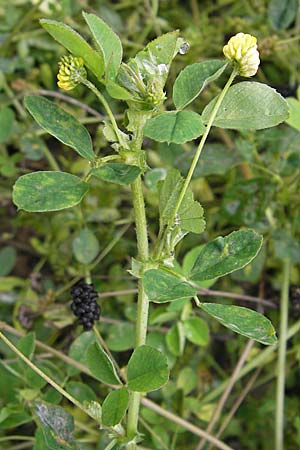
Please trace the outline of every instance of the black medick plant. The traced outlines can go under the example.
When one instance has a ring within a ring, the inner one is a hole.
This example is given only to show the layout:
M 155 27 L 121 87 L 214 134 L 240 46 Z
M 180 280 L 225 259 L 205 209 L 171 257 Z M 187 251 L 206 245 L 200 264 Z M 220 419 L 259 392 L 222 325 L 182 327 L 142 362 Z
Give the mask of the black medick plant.
M 202 61 L 186 66 L 175 80 L 172 97 L 174 109 L 166 111 L 163 104 L 167 98 L 165 85 L 172 62 L 178 53 L 185 54 L 189 46 L 176 31 L 159 36 L 127 62 L 122 61 L 122 45 L 120 39 L 102 19 L 93 14 L 82 13 L 95 43 L 95 49 L 68 25 L 51 20 L 40 20 L 43 28 L 70 53 L 59 62 L 58 85 L 61 89 L 70 90 L 81 84 L 94 93 L 106 111 L 109 120 L 105 121 L 104 136 L 111 145 L 112 155 L 104 156 L 95 154 L 91 137 L 86 128 L 71 115 L 54 103 L 39 95 L 30 95 L 25 98 L 25 107 L 41 127 L 89 161 L 90 171 L 81 178 L 63 171 L 38 171 L 21 176 L 14 185 L 13 199 L 18 208 L 30 212 L 57 211 L 77 206 L 88 193 L 91 182 L 104 181 L 131 188 L 137 240 L 137 256 L 132 260 L 131 275 L 137 279 L 138 290 L 136 328 L 136 344 L 125 371 L 120 369 L 107 349 L 103 340 L 92 342 L 86 350 L 86 358 L 89 371 L 97 379 L 112 388 L 103 402 L 80 402 L 39 369 L 1 333 L 0 337 L 34 370 L 64 396 L 98 422 L 108 433 L 110 441 L 105 450 L 120 448 L 135 450 L 143 439 L 138 430 L 139 415 L 141 399 L 146 393 L 161 388 L 169 379 L 169 369 L 166 355 L 154 347 L 146 344 L 149 303 L 163 304 L 181 299 L 191 299 L 194 306 L 235 332 L 266 345 L 276 343 L 275 329 L 267 318 L 252 310 L 239 306 L 202 302 L 197 295 L 201 283 L 224 276 L 245 266 L 256 256 L 262 246 L 262 236 L 250 229 L 241 229 L 223 237 L 218 237 L 202 246 L 185 272 L 175 262 L 175 248 L 189 233 L 200 234 L 205 230 L 204 209 L 194 198 L 190 183 L 211 128 L 216 127 L 238 130 L 270 128 L 277 125 L 288 118 L 287 103 L 275 90 L 264 84 L 247 81 L 232 84 L 237 76 L 249 78 L 256 74 L 260 61 L 255 37 L 242 33 L 233 36 L 223 50 L 226 59 Z M 149 168 L 143 141 L 145 136 L 159 142 L 179 144 L 199 139 L 199 143 L 186 177 L 182 177 L 178 170 L 170 169 L 156 183 L 159 200 L 159 229 L 154 245 L 149 247 L 147 220 L 143 190 L 143 177 Z M 91 284 L 81 281 L 72 288 L 72 310 L 85 330 L 93 330 L 100 336 L 95 323 L 100 315 L 96 292 Z M 220 94 L 208 103 L 200 115 L 188 107 L 208 85 L 228 72 L 227 81 Z M 62 437 L 49 418 L 57 410 L 39 401 L 36 409 L 42 425 L 43 439 L 50 439 L 57 444 Z M 175 345 L 181 345 L 189 336 L 191 323 L 202 334 L 208 333 L 202 321 L 192 314 L 190 318 L 180 318 L 171 337 Z M 122 130 L 111 109 L 108 97 L 127 103 Z M 220 449 L 231 448 L 205 432 L 204 437 Z M 64 438 L 70 448 L 78 448 L 71 434 Z

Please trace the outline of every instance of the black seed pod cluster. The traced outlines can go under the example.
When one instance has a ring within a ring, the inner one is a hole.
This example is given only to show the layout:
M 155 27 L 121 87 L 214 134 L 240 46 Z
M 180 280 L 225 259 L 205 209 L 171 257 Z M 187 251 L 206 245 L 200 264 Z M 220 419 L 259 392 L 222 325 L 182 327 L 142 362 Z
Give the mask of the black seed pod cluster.
M 98 295 L 94 288 L 93 284 L 88 284 L 83 280 L 81 280 L 73 286 L 71 290 L 71 293 L 73 300 L 71 304 L 71 308 L 75 316 L 77 316 L 80 324 L 82 325 L 85 331 L 91 330 L 93 327 L 94 321 L 99 320 L 100 316 L 101 310 L 97 302 Z

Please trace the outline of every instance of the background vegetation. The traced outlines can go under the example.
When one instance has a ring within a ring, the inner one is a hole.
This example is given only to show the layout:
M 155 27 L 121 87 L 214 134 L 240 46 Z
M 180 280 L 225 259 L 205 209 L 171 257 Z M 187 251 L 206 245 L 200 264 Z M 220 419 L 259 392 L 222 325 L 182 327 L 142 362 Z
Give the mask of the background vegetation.
M 82 333 L 69 309 L 71 285 L 84 275 L 83 264 L 93 250 L 95 258 L 89 263 L 94 283 L 100 293 L 102 316 L 100 324 L 101 334 L 121 366 L 126 362 L 134 343 L 135 297 L 135 282 L 128 273 L 131 258 L 136 254 L 135 234 L 129 188 L 102 182 L 100 192 L 95 188 L 79 207 L 51 214 L 17 212 L 11 200 L 13 184 L 20 175 L 37 170 L 63 170 L 80 175 L 87 170 L 88 164 L 38 127 L 23 106 L 23 96 L 33 92 L 48 96 L 77 117 L 92 133 L 97 151 L 105 156 L 109 145 L 102 134 L 104 114 L 95 97 L 80 85 L 69 96 L 56 87 L 59 57 L 66 53 L 40 26 L 38 20 L 43 17 L 64 21 L 86 36 L 87 30 L 81 15 L 82 10 L 96 13 L 111 25 L 121 38 L 127 59 L 161 33 L 177 29 L 190 45 L 189 52 L 176 58 L 169 81 L 170 85 L 185 65 L 208 58 L 218 58 L 229 37 L 240 31 L 257 36 L 262 63 L 256 79 L 272 86 L 286 97 L 292 97 L 293 121 L 266 131 L 238 133 L 219 129 L 212 132 L 191 185 L 196 197 L 204 207 L 207 227 L 201 238 L 190 235 L 179 248 L 178 257 L 186 268 L 192 255 L 182 256 L 204 242 L 243 226 L 251 227 L 264 235 L 264 248 L 249 266 L 203 289 L 200 295 L 252 308 L 267 315 L 278 330 L 280 318 L 279 303 L 284 261 L 290 260 L 289 340 L 286 367 L 285 449 L 298 449 L 300 440 L 299 364 L 300 276 L 299 268 L 300 256 L 299 174 L 300 166 L 300 104 L 297 99 L 300 59 L 300 9 L 297 1 L 229 0 L 203 1 L 156 0 L 86 1 L 31 1 L 13 0 L 9 2 L 0 1 L 0 243 L 0 296 L 1 326 L 15 342 L 26 332 L 34 331 L 38 340 L 35 359 L 38 365 L 75 396 L 104 397 L 106 392 L 91 378 L 66 364 L 52 352 L 54 348 L 81 363 L 83 350 L 93 337 L 91 333 Z M 231 375 L 235 373 L 233 386 L 224 403 L 216 431 L 237 404 L 242 402 L 220 437 L 235 449 L 254 449 L 269 450 L 273 448 L 275 399 L 276 347 L 266 349 L 230 332 L 205 316 L 210 332 L 209 341 L 192 333 L 183 354 L 174 345 L 170 331 L 178 319 L 190 316 L 189 305 L 172 304 L 164 308 L 151 305 L 148 343 L 167 352 L 172 369 L 170 382 L 164 389 L 148 395 L 154 402 L 201 428 L 206 428 Z M 32 441 L 37 425 L 31 402 L 38 397 L 58 405 L 62 398 L 24 366 L 1 341 L 0 390 L 0 448 L 4 450 L 31 449 L 40 450 L 38 440 Z M 157 231 L 157 203 L 156 182 L 166 168 L 175 167 L 185 174 L 195 150 L 194 144 L 175 145 L 155 144 L 148 139 L 145 144 L 151 169 L 145 176 L 147 211 L 152 232 Z M 200 438 L 143 405 L 141 427 L 145 437 L 145 447 L 153 449 L 195 449 Z M 84 450 L 104 449 L 106 441 L 84 414 L 62 401 L 75 417 L 77 436 Z M 193 110 L 199 112 L 220 89 L 221 83 L 211 85 L 193 105 Z M 82 238 L 83 228 L 93 234 L 91 249 L 85 243 L 80 252 L 74 243 Z M 116 101 L 111 106 L 116 114 L 122 114 L 126 104 Z

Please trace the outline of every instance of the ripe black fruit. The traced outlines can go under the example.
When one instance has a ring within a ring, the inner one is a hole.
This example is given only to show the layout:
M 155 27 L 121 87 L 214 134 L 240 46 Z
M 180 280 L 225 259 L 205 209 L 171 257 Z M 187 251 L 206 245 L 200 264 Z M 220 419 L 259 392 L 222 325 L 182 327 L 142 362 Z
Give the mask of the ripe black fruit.
M 101 310 L 97 302 L 98 295 L 94 288 L 93 284 L 89 284 L 84 281 L 85 280 L 81 280 L 73 286 L 71 290 L 72 299 L 71 308 L 73 314 L 77 317 L 79 322 L 83 327 L 85 331 L 93 329 L 94 321 L 99 320 L 100 316 Z

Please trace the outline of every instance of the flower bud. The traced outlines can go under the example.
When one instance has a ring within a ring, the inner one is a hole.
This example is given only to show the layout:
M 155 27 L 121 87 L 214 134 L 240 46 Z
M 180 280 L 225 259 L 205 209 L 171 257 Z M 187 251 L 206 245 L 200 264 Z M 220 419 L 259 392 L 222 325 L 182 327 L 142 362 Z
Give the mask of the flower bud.
M 239 75 L 246 77 L 250 77 L 256 74 L 259 64 L 260 64 L 259 53 L 257 49 L 257 40 L 254 36 L 247 34 L 242 33 L 238 33 L 229 40 L 227 45 L 223 46 L 223 52 L 226 58 L 233 63 L 236 67 L 238 71 Z
M 84 67 L 84 60 L 80 57 L 67 56 L 63 56 L 59 64 L 59 72 L 57 76 L 58 80 L 57 84 L 61 89 L 68 90 L 74 89 L 81 82 L 82 78 L 86 78 L 86 71 Z

